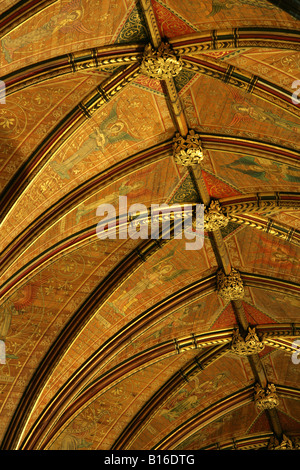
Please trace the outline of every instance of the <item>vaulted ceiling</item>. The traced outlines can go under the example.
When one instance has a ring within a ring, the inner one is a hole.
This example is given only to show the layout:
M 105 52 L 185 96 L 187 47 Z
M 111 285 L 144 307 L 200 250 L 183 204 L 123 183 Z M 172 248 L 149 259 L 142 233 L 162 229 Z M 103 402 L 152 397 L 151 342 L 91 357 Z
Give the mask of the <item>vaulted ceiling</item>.
M 0 366 L 0 440 L 3 449 L 35 450 L 76 449 L 108 450 L 211 449 L 263 449 L 282 444 L 296 446 L 300 435 L 300 368 L 293 344 L 300 336 L 299 306 L 300 228 L 300 165 L 299 161 L 300 105 L 297 97 L 300 74 L 299 2 L 258 0 L 29 0 L 25 1 L 3 0 L 0 5 L 1 46 L 0 51 L 1 76 L 6 88 L 6 100 L 0 104 L 1 229 L 0 246 L 0 337 L 7 356 Z M 127 196 L 128 204 L 203 203 L 207 211 L 217 201 L 227 221 L 223 227 L 205 230 L 204 245 L 200 250 L 186 250 L 185 239 L 97 238 L 97 207 L 105 202 L 118 207 L 119 196 Z M 177 75 L 151 78 L 141 68 L 145 47 L 150 43 L 155 50 L 167 42 L 183 65 Z M 200 137 L 204 160 L 184 167 L 173 158 L 173 136 L 186 137 L 191 129 Z M 238 298 L 225 298 L 219 293 L 218 272 L 228 277 L 237 270 L 245 292 Z M 244 342 L 250 327 L 263 347 L 245 356 L 232 350 L 236 331 Z M 271 383 L 275 386 L 277 402 L 266 409 L 257 407 L 257 386 L 267 393 Z

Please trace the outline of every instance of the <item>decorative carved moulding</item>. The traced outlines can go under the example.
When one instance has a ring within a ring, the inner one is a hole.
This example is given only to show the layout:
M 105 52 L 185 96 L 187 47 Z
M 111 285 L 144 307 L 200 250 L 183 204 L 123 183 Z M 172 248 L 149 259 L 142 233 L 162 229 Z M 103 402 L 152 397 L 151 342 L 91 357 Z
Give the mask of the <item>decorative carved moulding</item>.
M 231 346 L 231 351 L 238 355 L 243 355 L 245 356 L 258 353 L 264 349 L 264 343 L 260 341 L 256 333 L 255 328 L 249 327 L 247 337 L 243 338 L 237 329 L 234 333 Z
M 225 211 L 222 208 L 218 200 L 214 200 L 210 203 L 209 207 L 206 208 L 204 212 L 204 230 L 209 231 L 214 231 L 224 227 L 228 225 L 229 219 L 226 215 Z
M 217 276 L 217 290 L 219 295 L 226 300 L 235 300 L 243 298 L 244 294 L 244 289 L 243 282 L 240 275 L 239 271 L 232 267 L 230 274 L 226 275 L 222 270 L 218 271 Z
M 201 142 L 200 135 L 191 129 L 188 133 L 185 138 L 178 133 L 176 133 L 173 139 L 173 155 L 175 163 L 184 166 L 189 166 L 197 164 L 202 161 L 204 157 Z
M 299 450 L 300 446 L 299 442 L 295 442 L 283 434 L 281 442 L 275 437 L 273 437 L 270 441 L 268 448 L 268 450 Z
M 255 394 L 254 398 L 255 404 L 258 410 L 260 411 L 268 409 L 271 409 L 279 405 L 279 399 L 276 393 L 276 388 L 274 384 L 268 384 L 267 388 L 266 389 L 262 388 L 259 384 L 255 384 Z
M 175 53 L 169 44 L 162 42 L 158 48 L 159 49 L 153 49 L 150 43 L 145 48 L 140 70 L 144 75 L 157 79 L 161 80 L 169 78 L 178 75 L 182 68 L 183 64 L 181 59 L 179 55 Z

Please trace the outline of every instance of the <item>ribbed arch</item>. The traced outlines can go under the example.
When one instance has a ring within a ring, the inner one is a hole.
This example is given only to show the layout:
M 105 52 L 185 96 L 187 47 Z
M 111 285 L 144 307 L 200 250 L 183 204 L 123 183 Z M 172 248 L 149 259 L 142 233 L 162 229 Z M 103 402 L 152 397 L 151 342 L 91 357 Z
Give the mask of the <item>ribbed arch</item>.
M 131 431 L 128 437 L 125 431 L 126 443 L 133 439 L 140 426 L 145 426 L 145 422 L 151 419 L 151 414 L 155 414 L 164 403 L 189 380 L 221 358 L 230 351 L 230 343 L 232 338 L 233 328 L 229 328 L 225 330 L 216 330 L 212 332 L 195 332 L 191 335 L 166 341 L 158 344 L 127 359 L 112 369 L 94 379 L 90 380 L 86 387 L 82 387 L 82 391 L 76 394 L 74 400 L 70 401 L 70 405 L 66 407 L 66 400 L 63 400 L 65 404 L 65 410 L 51 420 L 47 412 L 39 419 L 23 442 L 21 448 L 26 449 L 39 447 L 43 449 L 48 448 L 68 424 L 72 420 L 92 401 L 98 398 L 110 388 L 121 380 L 133 374 L 138 370 L 175 354 L 180 354 L 192 349 L 205 349 L 197 357 L 190 361 L 165 384 L 143 408 L 142 412 L 137 415 L 130 424 L 129 429 L 134 429 L 134 435 Z M 268 341 L 268 325 L 257 325 L 256 332 L 264 331 L 264 338 L 269 346 L 282 349 L 276 342 Z M 300 328 L 300 324 L 292 326 L 284 326 L 284 334 L 296 336 Z M 45 430 L 44 421 L 48 426 L 47 436 L 46 440 L 37 444 L 38 435 L 37 428 L 42 434 Z M 281 325 L 277 325 L 269 332 L 272 337 L 277 333 L 282 334 Z M 116 449 L 124 449 L 124 443 L 122 439 L 123 444 L 117 443 L 112 447 Z M 32 441 L 30 436 L 36 436 Z M 75 379 L 79 379 L 78 372 Z M 136 421 L 137 426 L 133 425 Z
M 1 211 L 0 216 L 0 223 L 4 220 L 11 209 L 16 203 L 27 188 L 29 184 L 33 182 L 36 177 L 41 171 L 49 160 L 67 140 L 79 130 L 88 119 L 118 93 L 136 77 L 139 75 L 139 64 L 128 65 L 124 70 L 114 73 L 83 100 L 78 104 L 63 118 L 37 147 L 27 160 L 22 165 L 9 183 L 9 188 L 4 188 L 0 196 Z
M 123 379 L 134 376 L 135 372 L 165 358 L 202 348 L 199 355 L 187 363 L 151 397 L 116 441 L 114 448 L 127 448 L 140 430 L 140 418 L 152 416 L 162 403 L 189 378 L 228 353 L 234 328 L 248 329 L 248 316 L 243 300 L 234 300 L 230 303 L 232 323 L 229 328 L 189 333 L 185 336 L 168 337 L 162 342 L 130 357 L 117 364 L 118 353 L 129 351 L 132 338 L 143 338 L 144 333 L 170 315 L 200 299 L 212 295 L 217 296 L 216 272 L 221 268 L 228 274 L 238 258 L 230 257 L 221 230 L 209 234 L 209 261 L 213 260 L 216 271 L 203 278 L 197 279 L 175 292 L 171 289 L 153 305 L 126 324 L 125 318 L 119 330 L 95 351 L 92 347 L 85 350 L 87 358 L 61 386 L 32 424 L 32 415 L 44 401 L 43 391 L 48 384 L 58 385 L 57 376 L 61 371 L 60 367 L 70 348 L 76 348 L 81 334 L 96 314 L 131 276 L 138 281 L 139 267 L 147 268 L 147 260 L 165 245 L 166 241 L 145 241 L 131 252 L 87 295 L 83 303 L 70 312 L 70 317 L 41 360 L 33 354 L 24 362 L 35 364 L 30 370 L 30 381 L 26 389 L 21 386 L 29 377 L 24 373 L 6 395 L 5 400 L 19 398 L 19 404 L 13 403 L 15 415 L 4 414 L 8 428 L 2 444 L 3 449 L 48 449 L 70 421 L 99 396 Z M 29 185 L 33 184 L 56 152 L 103 107 L 140 76 L 140 65 L 146 40 L 157 48 L 162 39 L 163 21 L 154 11 L 155 1 L 140 0 L 132 3 L 147 34 L 139 43 L 119 43 L 72 52 L 70 48 L 80 46 L 79 41 L 60 49 L 64 54 L 13 71 L 4 77 L 8 96 L 39 83 L 51 84 L 51 78 L 63 76 L 74 78 L 77 72 L 104 70 L 108 77 L 66 115 L 40 143 L 11 179 L 0 197 L 1 210 L 0 221 L 11 225 L 10 213 L 26 195 Z M 234 98 L 236 90 L 252 95 L 274 110 L 291 114 L 295 123 L 300 116 L 300 108 L 293 103 L 287 82 L 274 79 L 275 83 L 216 59 L 219 51 L 251 48 L 258 52 L 269 47 L 279 52 L 300 50 L 300 32 L 289 29 L 251 26 L 201 32 L 170 38 L 171 46 L 183 56 L 184 72 L 187 76 L 196 74 L 195 79 L 206 76 L 227 84 Z M 159 160 L 172 158 L 172 140 L 131 156 L 91 178 L 58 200 L 15 236 L 1 254 L 0 265 L 7 278 L 1 287 L 4 300 L 53 261 L 63 259 L 64 254 L 94 242 L 95 225 L 62 239 L 59 234 L 51 247 L 23 266 L 22 257 L 47 230 L 85 200 L 123 177 Z M 299 231 L 254 213 L 263 214 L 263 208 L 273 208 L 275 212 L 299 208 L 299 192 L 273 192 L 256 195 L 250 194 L 221 199 L 221 206 L 229 212 L 232 221 L 266 231 L 286 240 L 285 246 L 291 249 L 289 243 L 299 244 Z M 254 156 L 300 169 L 296 140 L 290 134 L 276 134 L 276 125 L 268 137 L 274 142 L 289 138 L 293 149 L 253 139 L 258 129 L 249 125 L 249 138 L 203 133 L 198 128 L 204 150 Z M 231 411 L 237 410 L 253 401 L 253 383 L 231 395 L 220 399 L 176 428 L 154 445 L 153 450 L 177 448 L 196 432 Z M 4 36 L 58 0 L 26 0 L 17 2 L 0 16 L 0 35 Z M 292 353 L 291 339 L 299 335 L 299 324 L 272 324 L 255 325 L 258 334 L 269 348 Z M 270 292 L 283 293 L 298 301 L 300 290 L 299 284 L 269 276 L 240 272 L 244 286 Z M 175 131 L 185 136 L 189 126 L 183 102 L 171 76 L 161 83 Z M 200 169 L 188 167 L 188 172 L 198 192 L 199 199 L 207 205 L 212 199 Z M 248 361 L 254 376 L 262 385 L 268 382 L 268 375 L 258 354 L 250 357 Z M 197 28 L 169 6 L 167 14 L 172 16 L 178 31 Z M 280 397 L 299 400 L 300 390 L 276 383 Z M 269 1 L 295 17 L 297 0 Z M 270 426 L 278 439 L 282 433 L 282 424 L 275 410 L 270 419 Z M 242 448 L 256 444 L 260 437 L 265 444 L 268 435 L 243 437 L 239 440 Z M 276 10 L 275 16 L 281 25 L 296 24 L 292 19 Z M 234 24 L 244 23 L 246 16 L 235 9 L 232 19 Z M 231 4 L 220 6 L 229 25 Z M 126 12 L 114 33 L 118 33 L 129 17 Z M 246 13 L 256 11 L 242 2 Z M 0 319 L 2 335 L 3 318 L 10 321 L 9 313 Z M 211 125 L 219 128 L 217 116 Z M 176 166 L 177 173 L 182 175 L 184 171 Z M 218 14 L 218 7 L 208 15 Z M 286 383 L 293 383 L 293 378 L 289 376 Z M 172 260 L 176 266 L 176 252 Z M 209 58 L 206 51 L 214 52 Z M 259 8 L 259 16 L 265 11 Z M 71 373 L 68 367 L 63 372 Z
M 145 45 L 131 43 L 127 44 L 103 46 L 58 56 L 22 68 L 8 74 L 2 78 L 6 84 L 7 96 L 20 90 L 54 78 L 59 76 L 87 70 L 107 70 L 141 60 Z M 300 50 L 300 35 L 298 31 L 284 29 L 264 28 L 235 28 L 234 32 L 230 30 L 210 31 L 172 38 L 168 41 L 179 54 L 189 56 L 210 50 L 231 50 L 248 47 L 256 49 L 267 47 L 285 50 Z
M 254 400 L 254 389 L 253 385 L 251 385 L 235 393 L 224 398 L 218 402 L 211 405 L 207 408 L 194 416 L 180 426 L 154 446 L 153 450 L 169 450 L 174 449 L 189 437 L 205 427 L 208 424 L 235 410 L 236 410 L 250 403 Z M 295 397 L 296 394 L 299 398 L 300 390 L 285 390 L 287 397 Z M 276 388 L 279 398 L 281 395 L 281 386 L 276 384 Z
M 1 37 L 7 34 L 15 28 L 16 28 L 29 19 L 52 4 L 58 2 L 59 0 L 21 0 L 0 15 L 0 25 Z
M 213 347 L 206 352 L 201 353 L 173 376 L 159 389 L 134 417 L 126 427 L 112 447 L 113 450 L 128 450 L 134 441 L 155 415 L 173 395 L 191 379 L 217 360 L 221 358 L 230 351 L 230 347 Z M 276 325 L 274 330 L 270 330 L 270 325 L 256 325 L 256 332 L 263 338 L 263 342 L 272 347 L 282 349 L 291 352 L 293 346 L 286 344 L 283 348 L 281 338 L 276 340 L 276 334 L 283 334 L 282 325 Z M 289 328 L 285 331 L 287 335 L 293 333 L 293 337 L 296 337 L 297 327 L 293 332 L 293 327 L 285 325 L 284 329 Z M 216 331 L 216 338 L 220 334 Z M 269 336 L 272 338 L 269 341 Z
M 125 159 L 91 178 L 65 195 L 37 218 L 11 242 L 6 247 L 0 255 L 2 273 L 18 256 L 16 246 L 24 252 L 28 246 L 62 218 L 66 214 L 100 190 L 111 184 L 112 179 L 116 180 L 126 176 L 150 164 L 165 158 L 172 156 L 172 141 L 168 140 L 154 147 L 138 153 Z M 240 139 L 226 136 L 202 134 L 203 148 L 208 150 L 229 151 L 233 150 L 244 155 L 256 155 L 260 157 L 290 164 L 296 167 L 299 163 L 299 153 L 289 149 L 280 148 L 274 145 L 249 139 Z M 284 193 L 280 192 L 273 195 L 259 196 L 255 195 L 255 210 L 261 202 L 270 198 L 270 203 L 281 199 L 280 203 L 284 208 L 284 203 L 290 207 L 293 203 L 295 208 L 300 200 L 298 193 Z M 249 210 L 250 203 L 243 206 L 239 204 L 238 209 L 240 213 Z M 228 205 L 227 201 L 220 201 L 223 206 Z M 230 211 L 237 198 L 236 197 L 231 204 Z

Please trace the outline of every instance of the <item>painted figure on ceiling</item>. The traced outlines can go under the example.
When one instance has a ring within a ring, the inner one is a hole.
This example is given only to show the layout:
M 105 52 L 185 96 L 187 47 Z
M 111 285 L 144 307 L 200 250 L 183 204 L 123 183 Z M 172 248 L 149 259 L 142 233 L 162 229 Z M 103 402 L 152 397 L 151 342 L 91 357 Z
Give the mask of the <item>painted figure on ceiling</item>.
M 194 379 L 195 383 L 194 391 L 192 394 L 190 389 L 186 388 L 181 389 L 177 395 L 167 405 L 161 412 L 161 416 L 162 415 L 170 422 L 171 422 L 178 418 L 183 412 L 188 411 L 196 407 L 200 402 L 202 400 L 217 389 L 219 385 L 226 377 L 226 373 L 221 373 L 216 375 L 213 380 L 208 380 L 200 384 L 199 378 Z
M 82 204 L 78 207 L 76 215 L 76 223 L 79 223 L 80 219 L 89 213 L 93 211 L 95 213 L 98 206 L 102 204 L 112 204 L 116 202 L 119 196 L 125 196 L 130 193 L 130 194 L 135 193 L 145 185 L 144 181 L 134 182 L 134 183 L 130 184 L 123 182 L 122 183 L 118 191 L 114 191 L 113 193 L 109 194 L 100 200 L 94 201 L 88 204 Z
M 229 124 L 229 127 L 237 125 L 242 122 L 251 122 L 252 118 L 257 121 L 273 124 L 272 125 L 280 127 L 293 132 L 300 133 L 300 129 L 298 125 L 294 122 L 279 116 L 271 111 L 249 103 L 243 102 L 245 103 L 234 103 L 230 106 L 235 112 L 232 120 Z
M 10 35 L 3 38 L 1 42 L 4 55 L 8 63 L 12 62 L 14 53 L 25 47 L 49 38 L 56 32 L 59 31 L 65 33 L 73 29 L 78 32 L 91 33 L 91 31 L 85 28 L 81 22 L 84 12 L 81 4 L 81 0 L 74 0 L 64 5 L 59 13 L 53 16 L 41 26 L 17 38 L 11 38 Z
M 115 102 L 108 117 L 101 122 L 99 126 L 94 128 L 94 130 L 74 154 L 61 163 L 54 161 L 50 162 L 51 167 L 62 179 L 66 178 L 70 178 L 69 170 L 73 169 L 73 167 L 94 152 L 97 151 L 103 152 L 108 145 L 126 140 L 131 141 L 136 141 L 137 139 L 131 136 L 128 131 L 126 123 L 119 119 L 117 113 L 117 105 Z
M 9 334 L 13 317 L 22 315 L 25 311 L 25 308 L 32 303 L 32 301 L 35 296 L 39 286 L 28 284 L 23 287 L 19 290 L 14 293 L 9 299 L 0 306 L 0 340 L 5 341 Z M 9 353 L 8 348 L 6 348 L 6 358 L 17 359 L 17 355 Z
M 227 88 L 229 93 L 233 99 L 231 104 L 231 108 L 234 113 L 231 122 L 229 122 L 228 127 L 238 126 L 243 123 L 247 124 L 256 121 L 271 124 L 299 134 L 300 133 L 300 129 L 299 125 L 292 121 L 284 118 L 276 113 L 276 108 L 274 112 L 258 105 L 253 102 L 248 100 L 248 97 L 238 92 L 239 91 L 229 85 Z
M 19 290 L 11 296 L 9 300 L 8 300 L 0 306 L 0 339 L 4 341 L 7 336 L 11 326 L 12 317 L 15 316 L 22 315 L 24 312 L 26 306 L 30 305 L 36 292 L 37 288 L 36 286 L 33 287 L 30 283 Z
M 4 341 L 6 337 L 10 328 L 11 324 L 12 317 L 15 316 L 19 315 L 23 312 L 21 312 L 15 308 L 15 307 L 12 303 L 8 302 L 8 303 L 3 304 L 0 309 L 0 339 Z
M 260 181 L 271 182 L 275 180 L 278 182 L 283 180 L 296 183 L 300 181 L 300 170 L 294 167 L 292 167 L 286 164 L 277 163 L 277 162 L 262 158 L 249 156 L 243 156 L 226 165 L 221 165 L 222 168 L 228 168 L 228 169 L 239 172 L 260 180 Z M 230 176 L 228 176 L 230 180 Z
M 274 9 L 275 7 L 264 0 L 212 0 L 212 10 L 208 17 L 213 16 L 224 10 L 230 10 L 236 7 L 240 8 L 243 5 L 248 5 L 257 8 Z
M 291 270 L 299 264 L 299 259 L 297 255 L 296 249 L 292 246 L 287 246 L 279 244 L 277 240 L 270 238 L 266 235 L 258 233 L 254 242 L 252 243 L 256 245 L 256 252 L 253 251 L 255 265 L 263 264 L 266 266 L 272 267 L 278 270 L 281 263 L 282 268 Z M 277 241 L 277 245 L 275 244 Z
M 61 442 L 61 444 L 59 450 L 76 450 L 82 448 L 86 448 L 91 447 L 92 443 L 87 441 L 83 438 L 71 435 L 72 434 L 66 434 L 63 438 Z
M 166 264 L 161 266 L 159 270 L 155 270 L 152 272 L 147 272 L 143 274 L 138 282 L 128 291 L 124 290 L 120 295 L 120 304 L 119 309 L 125 313 L 131 306 L 139 300 L 138 296 L 144 292 L 145 290 L 154 288 L 156 286 L 162 285 L 169 280 L 177 277 L 177 273 L 170 274 L 174 267 L 170 264 Z
M 170 253 L 160 260 L 157 264 L 153 266 L 152 271 L 146 272 L 141 276 L 134 286 L 128 291 L 124 289 L 120 294 L 120 301 L 118 304 L 119 309 L 125 313 L 132 305 L 142 299 L 141 295 L 143 294 L 145 290 L 151 289 L 157 286 L 162 286 L 188 271 L 187 269 L 180 269 L 176 270 L 171 262 L 171 258 L 175 252 L 174 248 Z

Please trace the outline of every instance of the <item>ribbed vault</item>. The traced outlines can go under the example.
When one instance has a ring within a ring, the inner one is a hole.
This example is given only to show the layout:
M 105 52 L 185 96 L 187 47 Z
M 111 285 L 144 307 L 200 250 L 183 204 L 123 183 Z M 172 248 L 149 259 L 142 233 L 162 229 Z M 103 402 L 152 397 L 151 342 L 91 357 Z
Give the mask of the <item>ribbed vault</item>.
M 300 445 L 300 370 L 294 343 L 300 336 L 299 258 L 300 236 L 299 95 L 300 47 L 298 1 L 236 0 L 189 1 L 185 0 L 65 0 L 39 1 L 3 2 L 0 12 L 1 49 L 0 60 L 6 98 L 0 102 L 0 212 L 1 232 L 0 255 L 0 339 L 6 353 L 0 364 L 0 438 L 2 450 L 54 450 L 59 449 L 126 450 L 267 449 L 282 442 Z M 174 235 L 175 217 L 171 224 L 171 237 L 121 238 L 119 232 L 133 220 L 117 218 L 117 237 L 99 240 L 97 206 L 108 203 L 118 208 L 119 196 L 127 196 L 128 205 L 141 203 L 148 209 L 143 220 L 151 229 L 151 204 L 205 205 L 204 246 L 198 250 L 187 250 L 185 240 Z M 155 50 L 168 43 L 181 65 L 178 72 L 150 78 L 145 72 L 144 59 L 149 44 Z M 203 155 L 202 161 L 181 165 L 174 155 L 174 138 L 186 138 L 191 130 L 198 136 Z M 228 297 L 222 294 L 222 283 L 237 272 L 244 294 Z M 260 409 L 257 389 L 265 392 L 275 385 L 277 403 Z M 234 350 L 236 340 L 242 349 L 250 336 L 257 346 L 246 354 Z M 209 226 L 209 210 L 226 223 Z

